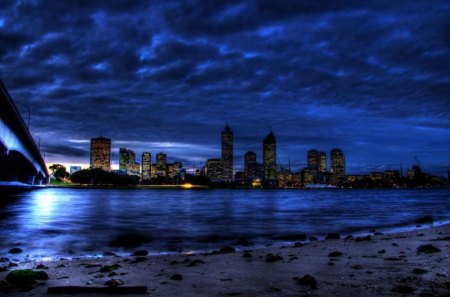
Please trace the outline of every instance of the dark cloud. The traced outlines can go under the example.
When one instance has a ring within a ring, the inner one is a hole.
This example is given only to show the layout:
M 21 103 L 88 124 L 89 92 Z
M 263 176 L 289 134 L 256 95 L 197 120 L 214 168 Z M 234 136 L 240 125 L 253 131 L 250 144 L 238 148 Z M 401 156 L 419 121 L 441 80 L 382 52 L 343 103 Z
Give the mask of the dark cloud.
M 448 165 L 449 130 L 450 122 L 450 80 L 449 5 L 444 1 L 299 1 L 243 1 L 111 1 L 5 1 L 0 12 L 0 74 L 13 98 L 30 106 L 32 112 L 31 131 L 40 137 L 49 162 L 88 163 L 89 138 L 102 134 L 112 138 L 114 150 L 124 145 L 139 153 L 146 150 L 167 152 L 171 160 L 201 163 L 206 159 L 220 156 L 220 131 L 228 120 L 235 133 L 236 170 L 242 167 L 242 154 L 253 149 L 261 158 L 263 138 L 272 127 L 277 135 L 280 162 L 286 164 L 290 158 L 295 170 L 305 165 L 306 150 L 313 148 L 328 151 L 335 146 L 346 151 L 349 171 L 362 171 L 403 162 L 408 165 L 414 162 L 414 155 L 419 154 L 425 169 L 442 174 Z

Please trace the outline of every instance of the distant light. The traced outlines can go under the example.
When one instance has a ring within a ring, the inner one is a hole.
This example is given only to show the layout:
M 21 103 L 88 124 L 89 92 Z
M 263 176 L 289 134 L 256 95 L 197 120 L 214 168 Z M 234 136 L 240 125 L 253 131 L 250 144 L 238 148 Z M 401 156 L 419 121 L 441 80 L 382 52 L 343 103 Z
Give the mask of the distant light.
M 187 188 L 188 189 L 193 187 L 193 185 L 189 183 L 185 184 L 182 185 L 183 188 Z

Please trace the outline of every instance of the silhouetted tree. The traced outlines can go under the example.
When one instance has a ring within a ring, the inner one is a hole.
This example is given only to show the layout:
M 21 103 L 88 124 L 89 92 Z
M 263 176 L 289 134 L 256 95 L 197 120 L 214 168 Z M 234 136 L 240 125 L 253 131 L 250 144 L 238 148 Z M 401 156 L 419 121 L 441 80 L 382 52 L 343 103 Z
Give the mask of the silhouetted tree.
M 48 167 L 51 170 L 51 174 L 54 176 L 56 180 L 61 181 L 63 180 L 61 179 L 67 178 L 69 177 L 69 173 L 66 171 L 66 167 L 60 164 L 54 164 Z

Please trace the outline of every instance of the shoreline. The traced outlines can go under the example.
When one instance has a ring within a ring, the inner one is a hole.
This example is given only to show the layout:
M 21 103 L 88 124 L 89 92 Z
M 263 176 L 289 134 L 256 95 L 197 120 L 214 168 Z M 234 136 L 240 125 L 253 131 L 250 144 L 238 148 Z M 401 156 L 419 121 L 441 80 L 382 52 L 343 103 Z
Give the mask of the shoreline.
M 135 185 L 137 186 L 130 185 L 124 186 L 102 185 L 65 184 L 32 185 L 24 184 L 18 185 L 0 185 L 0 189 L 4 191 L 7 194 L 11 194 L 34 190 L 49 189 L 101 189 L 108 190 L 106 189 L 119 190 L 249 190 L 253 191 L 260 190 L 304 191 L 332 191 L 349 190 L 356 191 L 361 190 L 365 191 L 402 190 L 450 190 L 450 187 L 446 186 L 442 187 L 432 187 L 426 188 L 420 187 L 416 188 L 412 187 L 391 187 L 369 188 L 334 187 L 253 187 L 249 186 L 241 187 L 222 187 L 202 185 Z
M 137 252 L 135 256 L 110 256 L 53 261 L 21 262 L 0 273 L 0 280 L 5 278 L 10 271 L 18 269 L 34 269 L 40 267 L 50 278 L 26 293 L 16 288 L 6 289 L 8 296 L 46 295 L 48 288 L 74 286 L 90 290 L 94 288 L 108 288 L 105 282 L 115 279 L 123 290 L 133 287 L 148 287 L 146 293 L 129 295 L 134 296 L 189 296 L 401 296 L 405 293 L 412 293 L 416 296 L 448 296 L 450 292 L 450 223 L 429 225 L 423 228 L 406 231 L 333 240 L 323 240 L 279 246 L 261 247 L 249 246 L 236 250 L 231 246 L 212 253 L 183 253 L 156 255 L 149 255 L 144 251 Z M 418 248 L 425 245 L 433 245 L 440 252 L 418 253 Z M 102 293 L 79 293 L 77 296 L 106 296 Z M 69 296 L 60 292 L 54 296 Z
M 208 248 L 186 247 L 180 246 L 176 248 L 168 248 L 164 249 L 158 248 L 152 248 L 152 242 L 144 243 L 140 246 L 134 248 L 128 247 L 113 247 L 106 245 L 102 248 L 96 250 L 88 249 L 75 250 L 67 249 L 71 252 L 62 252 L 51 255 L 43 253 L 38 253 L 26 250 L 19 254 L 1 253 L 0 258 L 13 258 L 15 262 L 27 262 L 32 263 L 52 261 L 62 258 L 70 260 L 76 260 L 102 258 L 104 253 L 113 253 L 121 257 L 127 257 L 132 252 L 137 249 L 149 249 L 148 256 L 183 255 L 187 253 L 194 254 L 205 254 L 213 252 L 224 246 L 232 246 L 237 250 L 245 250 L 248 246 L 254 249 L 275 248 L 285 246 L 293 245 L 297 242 L 304 244 L 308 244 L 320 241 L 325 241 L 327 234 L 313 234 L 294 233 L 285 236 L 285 239 L 267 238 L 263 241 L 256 241 L 252 238 L 237 237 L 233 238 L 214 240 L 209 242 L 205 241 L 204 245 L 212 245 Z M 404 223 L 388 226 L 360 228 L 349 231 L 338 232 L 341 238 L 349 236 L 357 237 L 372 236 L 378 233 L 383 233 L 383 235 L 390 235 L 399 233 L 424 230 L 433 227 L 437 227 L 445 225 L 450 225 L 450 219 L 445 220 L 422 223 L 413 222 Z M 21 245 L 5 246 L 5 250 L 16 247 L 21 248 Z M 239 245 L 238 242 L 242 240 L 250 244 L 247 245 Z M 304 240 L 299 238 L 304 236 Z

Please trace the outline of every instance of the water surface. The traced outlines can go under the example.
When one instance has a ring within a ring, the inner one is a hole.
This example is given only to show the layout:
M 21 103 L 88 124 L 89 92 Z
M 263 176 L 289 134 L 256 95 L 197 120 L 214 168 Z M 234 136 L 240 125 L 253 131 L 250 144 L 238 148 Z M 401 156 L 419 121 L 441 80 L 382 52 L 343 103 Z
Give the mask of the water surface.
M 430 214 L 438 221 L 450 221 L 450 193 L 449 189 L 439 190 L 150 190 L 79 189 L 48 188 L 10 196 L 0 195 L 0 256 L 8 256 L 8 251 L 13 247 L 21 247 L 25 252 L 19 258 L 28 254 L 34 257 L 44 257 L 94 255 L 109 251 L 129 254 L 129 250 L 119 247 L 111 247 L 109 243 L 119 236 L 130 233 L 145 237 L 146 241 L 142 247 L 154 252 L 201 250 L 215 249 L 234 242 L 240 238 L 245 238 L 259 245 L 276 244 L 295 239 L 296 235 L 304 233 L 310 236 L 322 236 L 330 232 L 337 232 L 343 234 L 366 232 L 373 227 L 379 230 L 411 226 L 417 218 Z

